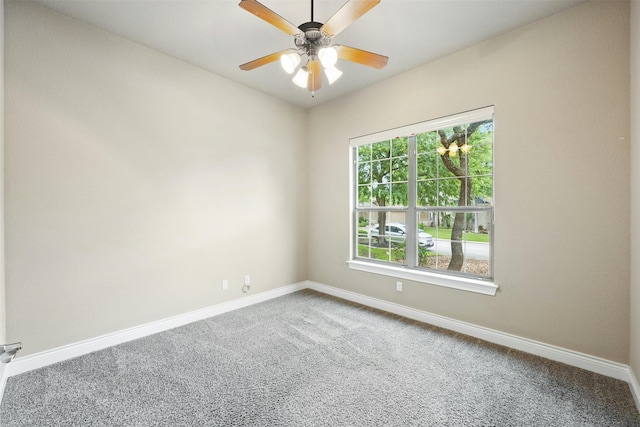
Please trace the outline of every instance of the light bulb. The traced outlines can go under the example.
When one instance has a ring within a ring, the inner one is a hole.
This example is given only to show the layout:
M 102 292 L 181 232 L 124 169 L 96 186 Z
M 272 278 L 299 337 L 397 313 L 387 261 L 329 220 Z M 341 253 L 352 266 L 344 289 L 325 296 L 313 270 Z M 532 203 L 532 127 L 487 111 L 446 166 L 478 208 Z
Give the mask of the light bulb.
M 442 157 L 447 151 L 447 150 L 444 146 L 440 146 L 441 147 L 438 147 L 437 151 Z
M 337 52 L 334 47 L 325 47 L 321 48 L 318 52 L 318 57 L 321 63 L 324 68 L 330 68 L 334 67 L 337 62 L 338 57 Z
M 326 76 L 329 82 L 329 84 L 332 84 L 344 73 L 335 67 L 325 67 L 324 70 Z
M 469 152 L 471 149 L 473 147 L 465 143 L 460 147 L 460 151 L 465 154 Z
M 307 88 L 308 84 L 308 78 L 309 74 L 305 67 L 301 68 L 300 68 L 292 80 L 296 85 L 302 88 Z
M 300 55 L 296 52 L 284 53 L 286 54 L 281 55 L 280 59 L 281 65 L 285 72 L 289 74 L 292 74 L 301 61 Z

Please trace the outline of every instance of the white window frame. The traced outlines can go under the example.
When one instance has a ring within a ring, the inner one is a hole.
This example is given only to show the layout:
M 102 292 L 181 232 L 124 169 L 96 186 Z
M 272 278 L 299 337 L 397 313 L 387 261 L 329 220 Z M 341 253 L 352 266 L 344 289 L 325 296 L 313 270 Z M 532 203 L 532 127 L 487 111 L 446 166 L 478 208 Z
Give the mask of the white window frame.
M 426 270 L 413 267 L 375 261 L 357 257 L 357 197 L 356 193 L 357 183 L 357 159 L 354 154 L 358 146 L 371 144 L 401 136 L 409 136 L 450 127 L 494 118 L 494 107 L 490 106 L 466 112 L 379 132 L 350 139 L 349 150 L 349 158 L 351 171 L 349 191 L 350 203 L 350 258 L 347 262 L 350 269 L 435 285 L 494 296 L 498 288 L 494 278 L 478 278 L 458 275 L 437 270 Z M 494 256 L 493 249 L 494 234 L 492 230 L 491 246 L 491 262 L 493 267 Z M 494 230 L 495 202 L 495 197 L 493 203 L 492 228 Z M 415 205 L 406 212 L 417 212 Z M 410 153 L 410 157 L 415 158 L 415 153 Z M 495 131 L 494 133 L 494 154 L 495 152 Z

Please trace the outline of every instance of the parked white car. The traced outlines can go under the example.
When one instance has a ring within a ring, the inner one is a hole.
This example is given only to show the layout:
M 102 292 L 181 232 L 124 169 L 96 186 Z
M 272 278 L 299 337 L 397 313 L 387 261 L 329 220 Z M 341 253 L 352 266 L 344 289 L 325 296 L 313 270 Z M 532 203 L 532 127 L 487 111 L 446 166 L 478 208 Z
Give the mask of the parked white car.
M 385 235 L 393 241 L 400 241 L 404 242 L 406 239 L 406 228 L 405 224 L 392 222 L 385 225 Z M 428 248 L 434 246 L 433 239 L 431 235 L 419 229 L 418 236 L 418 242 L 419 246 Z M 379 225 L 376 225 L 370 229 L 369 233 L 372 238 L 377 238 L 379 235 Z

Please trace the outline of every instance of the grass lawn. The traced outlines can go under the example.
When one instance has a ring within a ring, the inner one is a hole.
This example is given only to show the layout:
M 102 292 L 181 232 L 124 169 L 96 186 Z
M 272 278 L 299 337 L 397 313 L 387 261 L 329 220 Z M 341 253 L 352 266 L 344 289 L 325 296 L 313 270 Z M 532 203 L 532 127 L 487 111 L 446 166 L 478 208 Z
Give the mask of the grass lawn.
M 360 244 L 358 246 L 358 256 L 374 259 L 404 263 L 406 255 L 404 246 L 388 248 L 379 248 L 377 247 Z M 423 262 L 426 258 L 436 256 L 435 252 L 428 250 L 424 248 L 420 248 L 419 252 L 419 256 Z
M 451 240 L 451 229 L 443 228 L 439 228 L 436 235 L 436 228 L 430 227 L 425 227 L 424 230 L 427 233 L 432 235 L 432 237 L 437 238 Z M 482 242 L 489 243 L 489 234 L 483 234 L 466 232 L 465 236 L 467 241 Z
M 369 257 L 373 259 L 377 259 L 386 261 L 403 262 L 406 255 L 404 248 L 391 248 L 390 253 L 388 248 L 384 248 L 370 247 L 366 245 L 358 245 L 358 255 L 364 257 Z M 369 253 L 369 248 L 371 252 Z

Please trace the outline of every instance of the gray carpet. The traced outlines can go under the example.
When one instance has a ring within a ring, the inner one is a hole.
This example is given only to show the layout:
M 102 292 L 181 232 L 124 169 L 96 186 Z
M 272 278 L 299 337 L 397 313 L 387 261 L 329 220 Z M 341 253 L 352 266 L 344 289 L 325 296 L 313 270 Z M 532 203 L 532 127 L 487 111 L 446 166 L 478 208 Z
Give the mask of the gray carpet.
M 391 315 L 306 290 L 10 378 L 0 410 L 2 427 L 21 426 L 640 426 L 640 418 L 626 383 Z

